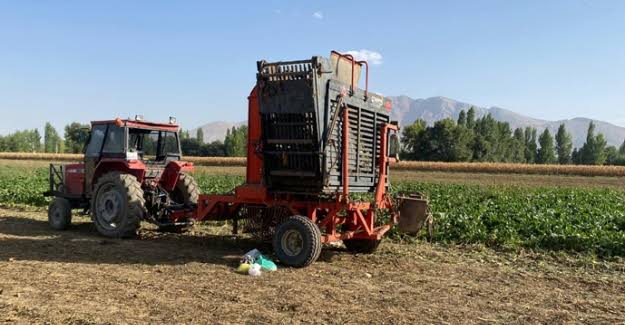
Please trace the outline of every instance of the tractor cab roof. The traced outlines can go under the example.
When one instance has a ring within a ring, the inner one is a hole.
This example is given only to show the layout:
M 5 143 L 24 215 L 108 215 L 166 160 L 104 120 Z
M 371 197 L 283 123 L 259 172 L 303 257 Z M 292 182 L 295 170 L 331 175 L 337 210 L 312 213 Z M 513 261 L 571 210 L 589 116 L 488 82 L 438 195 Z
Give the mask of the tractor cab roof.
M 92 126 L 96 125 L 109 124 L 114 124 L 121 127 L 124 127 L 140 129 L 161 131 L 172 132 L 179 132 L 179 125 L 174 123 L 161 123 L 149 122 L 140 120 L 122 119 L 118 118 L 114 120 L 92 121 L 91 124 Z

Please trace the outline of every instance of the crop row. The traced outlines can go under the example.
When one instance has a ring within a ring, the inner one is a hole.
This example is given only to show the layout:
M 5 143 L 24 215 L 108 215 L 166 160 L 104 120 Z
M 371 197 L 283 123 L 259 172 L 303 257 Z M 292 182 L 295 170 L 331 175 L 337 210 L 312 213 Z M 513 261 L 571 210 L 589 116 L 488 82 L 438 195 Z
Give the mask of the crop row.
M 392 188 L 392 192 L 423 192 L 429 196 L 435 216 L 435 241 L 468 244 L 484 244 L 491 247 L 508 248 L 522 247 L 595 253 L 601 256 L 625 256 L 625 192 L 617 190 L 578 188 L 523 188 L 488 186 L 439 184 L 414 182 L 400 182 Z M 30 169 L 8 166 L 0 166 L 0 202 L 4 205 L 24 205 L 45 207 L 48 201 L 40 194 L 47 189 L 47 170 L 43 168 Z M 227 193 L 244 180 L 241 176 L 217 176 L 199 173 L 197 179 L 203 193 Z

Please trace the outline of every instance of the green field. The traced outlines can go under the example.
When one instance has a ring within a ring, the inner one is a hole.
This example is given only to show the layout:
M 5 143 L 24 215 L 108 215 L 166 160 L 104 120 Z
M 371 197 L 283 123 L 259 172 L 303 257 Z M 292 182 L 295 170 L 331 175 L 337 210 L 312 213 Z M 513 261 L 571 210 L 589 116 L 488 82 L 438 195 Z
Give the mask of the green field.
M 625 192 L 612 186 L 601 187 L 547 186 L 542 183 L 537 186 L 504 185 L 485 182 L 481 184 L 474 182 L 454 184 L 448 181 L 441 182 L 431 178 L 408 177 L 405 173 L 392 187 L 392 192 L 422 192 L 428 194 L 435 216 L 435 241 L 443 243 L 468 244 L 480 244 L 499 249 L 513 249 L 522 248 L 557 250 L 595 254 L 602 257 L 625 256 Z M 47 169 L 39 165 L 0 164 L 0 203 L 6 206 L 28 206 L 44 209 L 48 201 L 40 194 L 47 189 Z M 244 180 L 238 170 L 217 169 L 202 169 L 195 174 L 203 193 L 226 193 Z M 392 238 L 399 238 L 397 234 L 392 234 Z

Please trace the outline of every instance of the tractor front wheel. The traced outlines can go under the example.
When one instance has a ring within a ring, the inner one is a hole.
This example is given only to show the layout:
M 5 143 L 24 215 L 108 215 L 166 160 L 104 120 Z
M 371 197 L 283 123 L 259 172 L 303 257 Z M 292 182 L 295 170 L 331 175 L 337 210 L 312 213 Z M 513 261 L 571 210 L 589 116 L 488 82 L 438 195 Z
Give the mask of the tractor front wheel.
M 277 227 L 273 240 L 273 245 L 274 251 L 277 257 L 284 265 L 297 268 L 305 267 L 313 263 L 319 258 L 321 251 L 321 233 L 318 227 L 309 219 L 303 216 L 293 216 L 288 219 Z
M 117 172 L 113 172 L 103 176 L 98 180 L 91 204 L 92 219 L 98 232 L 105 237 L 118 238 L 123 238 L 134 237 L 145 214 L 145 204 L 144 193 L 141 187 L 135 176 Z
M 48 222 L 51 228 L 58 230 L 66 230 L 71 224 L 72 217 L 71 212 L 71 205 L 69 201 L 65 198 L 55 197 L 51 203 L 48 210 Z

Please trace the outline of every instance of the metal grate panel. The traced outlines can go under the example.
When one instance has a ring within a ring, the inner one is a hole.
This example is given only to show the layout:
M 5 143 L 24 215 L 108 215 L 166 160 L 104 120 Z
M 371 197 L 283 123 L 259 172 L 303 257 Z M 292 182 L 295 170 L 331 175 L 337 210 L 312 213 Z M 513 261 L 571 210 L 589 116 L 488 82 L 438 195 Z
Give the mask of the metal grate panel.
M 320 57 L 314 57 L 310 60 L 270 63 L 262 61 L 258 63 L 258 80 L 262 130 L 265 183 L 270 191 L 305 193 L 331 193 L 342 190 L 342 145 L 343 127 L 342 114 L 338 114 L 334 128 L 331 127 L 334 114 L 338 107 L 338 98 L 350 86 L 334 78 L 331 61 Z M 352 93 L 342 98 L 349 110 L 349 154 L 350 192 L 372 192 L 377 180 L 380 142 L 379 131 L 384 123 L 388 123 L 390 113 L 382 107 L 382 97 L 371 93 L 367 97 L 363 91 L 357 89 Z

